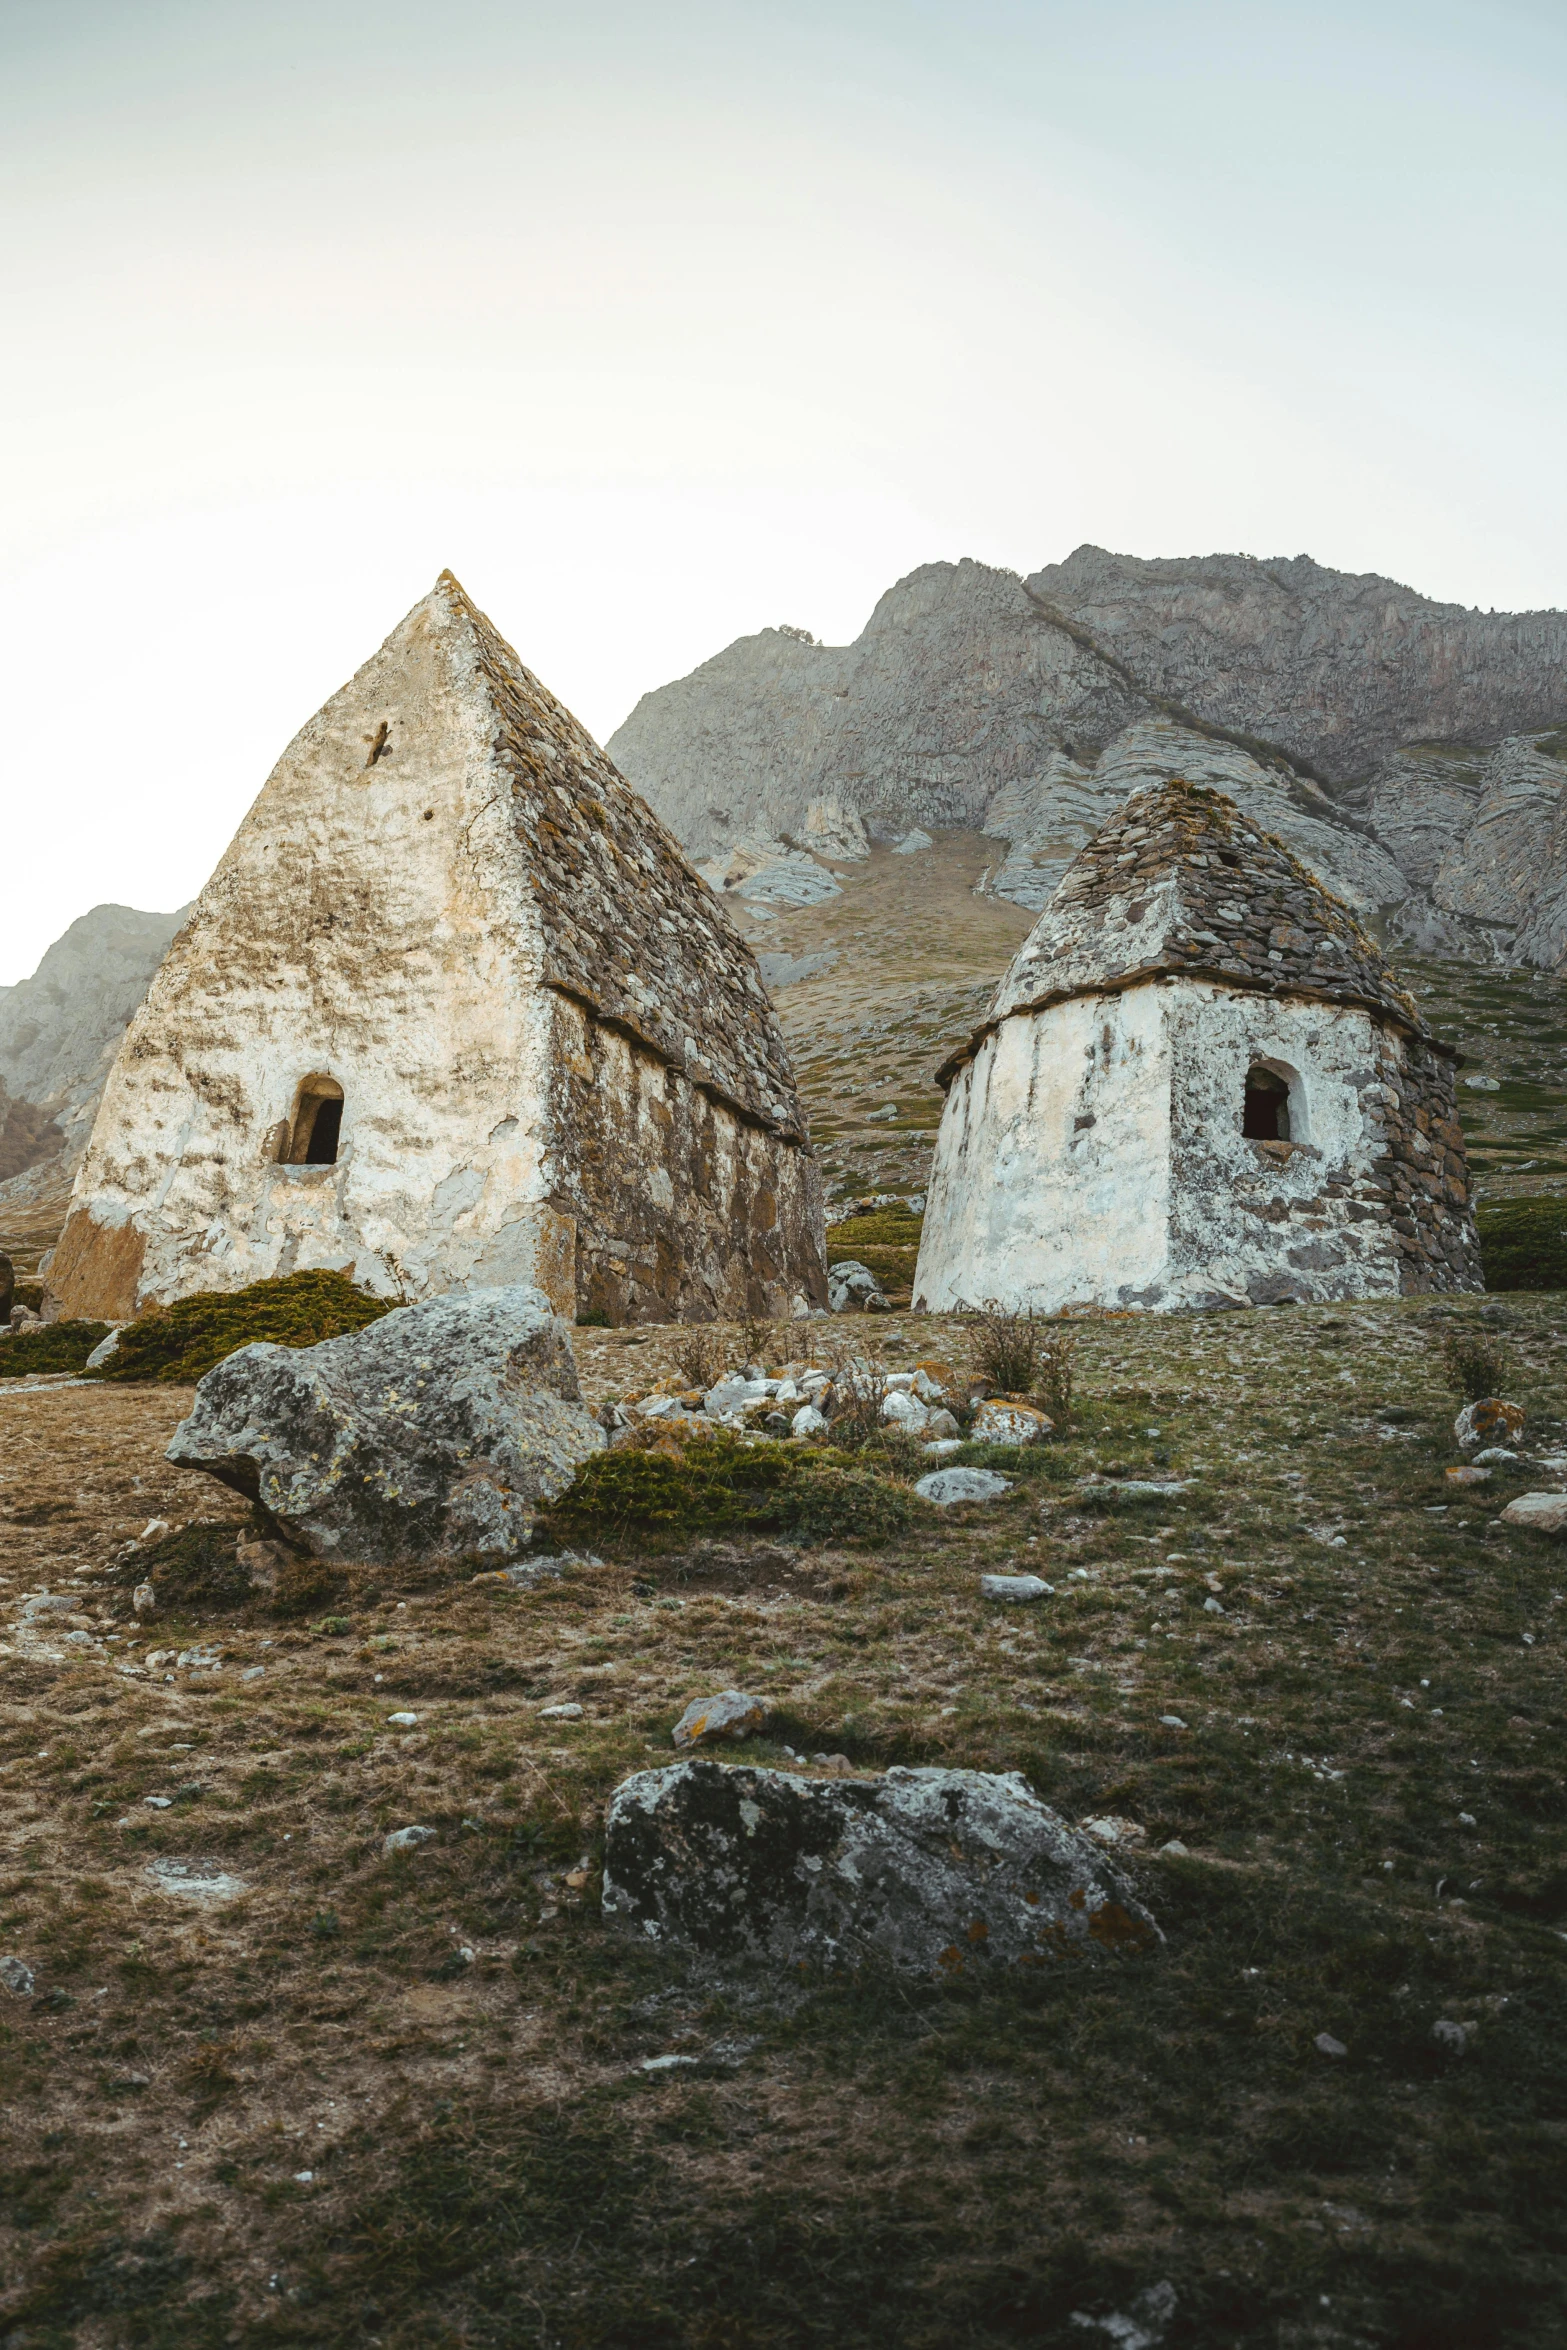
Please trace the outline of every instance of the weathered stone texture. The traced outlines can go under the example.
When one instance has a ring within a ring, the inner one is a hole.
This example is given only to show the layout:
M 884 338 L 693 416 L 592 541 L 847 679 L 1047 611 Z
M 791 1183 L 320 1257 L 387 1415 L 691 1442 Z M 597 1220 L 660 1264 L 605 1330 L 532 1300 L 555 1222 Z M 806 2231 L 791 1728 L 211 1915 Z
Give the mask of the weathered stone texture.
M 361 1331 L 301 1349 L 258 1343 L 230 1355 L 199 1382 L 193 1408 L 168 1446 L 168 1459 L 211 1475 L 256 1503 L 285 1541 L 313 1555 L 346 1564 L 494 1564 L 519 1555 L 530 1537 L 537 1506 L 566 1490 L 581 1463 L 604 1445 L 603 1429 L 581 1401 L 567 1330 L 536 1288 L 501 1287 L 431 1300 L 386 1316 Z
M 364 668 L 295 738 L 235 837 L 127 1033 L 102 1101 L 52 1278 L 70 1311 L 122 1315 L 142 1304 L 312 1266 L 341 1267 L 377 1294 L 416 1297 L 471 1285 L 535 1281 L 570 1315 L 583 1277 L 595 1301 L 656 1318 L 824 1297 L 820 1195 L 784 1045 L 751 954 L 662 828 L 588 737 L 524 668 L 447 574 Z M 336 1161 L 302 1164 L 307 1096 L 321 1083 L 343 1093 Z
M 922 566 L 885 594 L 854 644 L 824 647 L 777 629 L 740 640 L 690 675 L 645 697 L 611 742 L 612 752 L 685 844 L 724 873 L 755 844 L 797 836 L 811 801 L 830 796 L 890 841 L 911 825 L 983 829 L 1008 844 L 985 887 L 1039 910 L 1068 862 L 1124 796 L 1165 771 L 1217 786 L 1290 847 L 1362 916 L 1390 914 L 1398 936 L 1431 951 L 1488 959 L 1498 951 L 1556 966 L 1567 952 L 1567 829 L 1552 831 L 1567 747 L 1567 614 L 1483 614 L 1433 602 L 1387 580 L 1334 573 L 1306 559 L 1266 563 L 1230 556 L 1148 563 L 1089 547 L 1027 579 L 971 562 Z M 1521 759 L 1531 761 L 1545 801 L 1481 807 Z M 1543 854 L 1514 854 L 1526 833 Z
M 1281 844 L 1256 833 L 1234 804 L 1210 791 L 1175 782 L 1134 796 L 1073 864 L 1003 983 L 988 1021 L 941 1073 L 949 1088 L 926 1210 L 914 1296 L 935 1311 L 994 1300 L 1048 1311 L 1083 1303 L 1148 1308 L 1479 1288 L 1479 1262 L 1449 1055 L 1433 1041 L 1372 940 Z M 1248 1071 L 1261 1064 L 1288 1089 L 1289 1140 L 1253 1140 L 1241 1131 Z
M 713 1961 L 749 1960 L 827 1969 L 887 1968 L 927 1978 L 1046 1965 L 1074 1956 L 1150 1950 L 1160 1938 L 1151 1919 L 1098 1848 L 1042 1804 L 1022 1776 L 953 1769 L 893 1769 L 876 1778 L 817 1780 L 786 1771 L 693 1760 L 633 1776 L 615 1789 L 606 1824 L 603 1901 L 607 1917 L 648 1940 L 682 1947 Z

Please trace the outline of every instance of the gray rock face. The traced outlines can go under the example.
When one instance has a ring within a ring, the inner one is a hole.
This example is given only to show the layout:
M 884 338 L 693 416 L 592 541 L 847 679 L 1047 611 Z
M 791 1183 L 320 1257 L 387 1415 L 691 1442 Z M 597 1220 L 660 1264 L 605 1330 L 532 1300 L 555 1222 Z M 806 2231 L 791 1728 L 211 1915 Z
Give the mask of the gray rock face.
M 1020 1775 L 937 1769 L 894 1769 L 875 1779 L 816 1780 L 784 1771 L 692 1760 L 633 1776 L 615 1789 L 607 1819 L 603 1897 L 606 1916 L 637 1935 L 686 1947 L 704 1957 L 838 1968 L 878 1965 L 927 1978 L 1045 1964 L 1076 1953 L 1147 1950 L 1159 1939 L 1156 1926 L 1100 1851 L 1043 1805 Z
M 1434 603 L 1386 580 L 1335 573 L 1304 558 L 1268 563 L 1227 556 L 1148 564 L 1088 547 L 1025 580 L 972 562 L 923 566 L 884 596 L 855 644 L 830 648 L 773 630 L 739 641 L 688 677 L 645 697 L 611 743 L 614 757 L 692 853 L 713 859 L 717 882 L 783 836 L 805 841 L 801 812 L 825 797 L 860 814 L 873 837 L 900 840 L 911 826 L 982 829 L 1008 845 L 985 886 L 1030 909 L 1042 908 L 1069 860 L 1130 792 L 1168 776 L 1213 785 L 1286 843 L 1362 916 L 1395 908 L 1394 933 L 1432 952 L 1557 964 L 1567 952 L 1567 818 L 1559 818 L 1567 714 L 1567 614 L 1488 615 Z
M 43 1138 L 57 1152 L 63 1134 L 66 1152 L 74 1159 L 85 1144 L 96 1105 L 126 1027 L 142 1000 L 188 909 L 155 914 L 115 905 L 101 905 L 76 920 L 47 951 L 32 976 L 0 991 L 0 1082 L 13 1098 L 46 1111 L 61 1133 Z
M 256 1501 L 286 1540 L 309 1553 L 345 1562 L 391 1564 L 413 1559 L 497 1564 L 525 1548 L 538 1504 L 563 1492 L 580 1464 L 605 1443 L 604 1432 L 581 1402 L 568 1334 L 540 1291 L 516 1285 L 445 1296 L 394 1312 L 362 1331 L 301 1350 L 263 1343 L 241 1349 L 202 1378 L 191 1415 L 177 1429 L 166 1457 L 204 1472 Z
M 1360 775 L 1400 744 L 1418 740 L 1486 741 L 1567 718 L 1567 612 L 1491 613 L 1436 602 L 1384 577 L 1339 573 L 1305 557 L 1261 560 L 1233 554 L 1146 562 L 1085 544 L 1062 563 L 1032 574 L 1026 586 L 1134 672 L 1144 691 L 1177 699 L 1212 723 L 1275 743 L 1336 780 Z

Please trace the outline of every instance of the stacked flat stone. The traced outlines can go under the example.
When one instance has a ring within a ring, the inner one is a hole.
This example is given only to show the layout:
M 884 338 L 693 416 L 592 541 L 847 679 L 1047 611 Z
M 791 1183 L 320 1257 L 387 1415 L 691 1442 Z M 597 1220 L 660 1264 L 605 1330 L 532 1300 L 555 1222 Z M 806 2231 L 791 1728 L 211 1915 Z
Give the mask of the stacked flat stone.
M 448 571 L 437 588 L 468 623 L 499 724 L 497 756 L 513 778 L 515 828 L 527 847 L 531 881 L 545 933 L 547 981 L 720 1099 L 793 1140 L 805 1135 L 789 1060 L 753 956 L 666 830 L 591 737 L 521 661 Z
M 1002 1017 L 1081 994 L 1132 986 L 1166 973 L 1366 1008 L 1410 1035 L 1426 1035 L 1416 1005 L 1353 915 L 1275 836 L 1260 832 L 1231 800 L 1217 791 L 1172 779 L 1134 794 L 1070 864 L 1027 947 L 1009 971 L 985 1024 L 947 1067 L 955 1070 Z
M 1458 1053 L 1431 1036 L 1415 1003 L 1359 922 L 1276 837 L 1259 831 L 1225 794 L 1175 778 L 1134 794 L 1071 863 L 1030 939 L 1005 976 L 987 1019 L 937 1074 L 944 1088 L 1006 1019 L 1076 998 L 1186 980 L 1364 1010 L 1374 1017 L 1382 1042 L 1359 1090 L 1374 1157 L 1366 1171 L 1303 1200 L 1260 1192 L 1252 1212 L 1267 1223 L 1288 1220 L 1310 1235 L 1342 1221 L 1385 1223 L 1395 1236 L 1406 1291 L 1483 1287 L 1453 1082 Z M 1290 1157 L 1294 1145 L 1257 1143 L 1259 1162 Z

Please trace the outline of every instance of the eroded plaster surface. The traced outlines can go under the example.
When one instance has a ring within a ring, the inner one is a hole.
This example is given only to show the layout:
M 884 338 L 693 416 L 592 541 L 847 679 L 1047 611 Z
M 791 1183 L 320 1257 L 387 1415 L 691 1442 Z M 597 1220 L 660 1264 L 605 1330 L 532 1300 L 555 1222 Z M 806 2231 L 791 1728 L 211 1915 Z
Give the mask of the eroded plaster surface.
M 719 1298 L 778 1310 L 823 1296 L 821 1199 L 784 1045 L 750 953 L 650 812 L 446 575 L 371 660 L 296 736 L 248 814 L 132 1021 L 104 1095 L 50 1280 L 68 1311 L 121 1317 L 153 1302 L 314 1266 L 340 1267 L 373 1292 L 412 1298 L 482 1284 L 535 1282 L 567 1315 L 577 1309 L 580 1266 L 623 1246 L 641 1254 L 613 1301 L 623 1315 L 714 1312 Z M 302 1093 L 322 1077 L 342 1088 L 342 1128 L 335 1164 L 286 1164 Z M 689 1212 L 693 1166 L 708 1183 L 704 1213 Z
M 988 1020 L 951 1063 L 916 1276 L 915 1301 L 937 1311 L 988 1303 L 1047 1312 L 1075 1305 L 1160 1308 L 1362 1296 L 1482 1285 L 1460 1130 L 1453 1112 L 1453 1059 L 1429 1037 L 1373 941 L 1292 855 L 1218 793 L 1176 782 L 1134 796 L 1074 862 L 1002 984 Z M 1242 1128 L 1249 1071 L 1267 1070 L 1288 1088 L 1288 1139 L 1248 1139 Z

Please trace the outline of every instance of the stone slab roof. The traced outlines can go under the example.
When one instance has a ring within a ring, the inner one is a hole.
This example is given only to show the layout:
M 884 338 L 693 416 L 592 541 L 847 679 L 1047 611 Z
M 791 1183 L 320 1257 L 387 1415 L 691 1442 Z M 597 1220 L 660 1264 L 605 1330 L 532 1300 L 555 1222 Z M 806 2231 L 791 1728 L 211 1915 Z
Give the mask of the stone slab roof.
M 755 1120 L 802 1141 L 805 1131 L 788 1052 L 752 952 L 659 820 L 595 741 L 527 668 L 448 571 L 435 588 L 454 622 L 470 631 L 478 677 L 496 714 L 495 761 L 511 778 L 514 825 L 534 891 L 544 942 L 544 979 Z
M 1413 999 L 1399 983 L 1381 950 L 1352 914 L 1275 835 L 1260 831 L 1233 801 L 1213 788 L 1167 779 L 1133 794 L 1074 859 L 1004 978 L 985 1023 L 937 1075 L 944 1085 L 1003 1019 L 1071 998 L 1184 976 L 1267 994 L 1359 1006 L 1403 1032 L 1433 1043 Z

